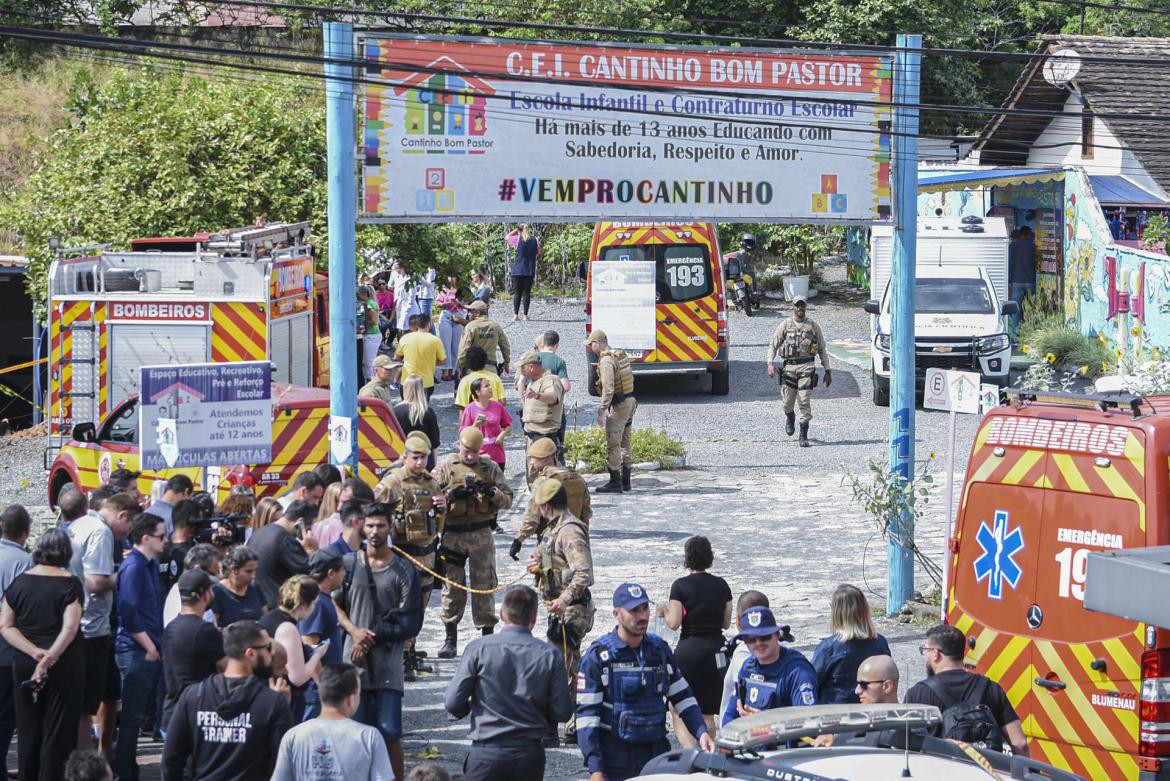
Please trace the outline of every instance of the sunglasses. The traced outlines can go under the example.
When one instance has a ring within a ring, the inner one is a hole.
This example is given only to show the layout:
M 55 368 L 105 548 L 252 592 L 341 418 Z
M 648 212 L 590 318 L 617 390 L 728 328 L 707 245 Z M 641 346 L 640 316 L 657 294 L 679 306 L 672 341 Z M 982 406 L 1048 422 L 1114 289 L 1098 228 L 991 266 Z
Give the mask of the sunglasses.
M 769 634 L 764 636 L 748 636 L 744 638 L 745 645 L 752 645 L 765 643 L 772 638 Z
M 881 679 L 870 681 L 858 680 L 856 683 L 856 688 L 866 689 L 871 685 L 879 684 L 883 683 L 888 679 Z

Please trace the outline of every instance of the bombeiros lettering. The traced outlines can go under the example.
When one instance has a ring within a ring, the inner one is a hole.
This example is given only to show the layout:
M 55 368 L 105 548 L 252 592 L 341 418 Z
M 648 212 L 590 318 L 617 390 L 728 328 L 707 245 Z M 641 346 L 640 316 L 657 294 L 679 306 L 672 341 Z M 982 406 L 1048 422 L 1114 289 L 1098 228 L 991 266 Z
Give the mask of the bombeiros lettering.
M 1017 418 L 995 417 L 988 422 L 986 429 L 986 444 L 1012 446 L 1098 455 L 1120 456 L 1124 455 L 1129 436 L 1129 429 L 1123 426 L 1022 417 Z
M 111 307 L 111 319 L 187 320 L 203 320 L 208 318 L 208 305 L 204 303 L 156 302 L 148 303 L 121 302 L 112 302 Z

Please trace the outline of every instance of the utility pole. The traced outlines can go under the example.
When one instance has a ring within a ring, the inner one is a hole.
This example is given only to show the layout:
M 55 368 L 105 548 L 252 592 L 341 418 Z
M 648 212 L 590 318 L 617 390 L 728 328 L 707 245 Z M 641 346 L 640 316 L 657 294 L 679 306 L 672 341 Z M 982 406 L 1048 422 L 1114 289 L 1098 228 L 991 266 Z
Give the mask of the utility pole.
M 351 466 L 357 475 L 357 423 L 356 344 L 353 338 L 356 302 L 356 189 L 354 169 L 354 110 L 353 28 L 351 24 L 326 22 L 323 27 L 325 64 L 327 159 L 327 211 L 329 246 L 330 416 L 329 429 L 332 459 L 335 464 Z
M 922 35 L 898 34 L 895 58 L 893 92 L 894 108 L 894 234 L 891 276 L 890 391 L 890 437 L 889 470 L 908 482 L 914 479 L 914 447 L 916 394 L 915 365 L 914 313 L 918 181 L 917 167 Z M 914 561 L 910 543 L 914 536 L 913 518 L 907 511 L 889 518 L 888 543 L 888 581 L 887 614 L 897 614 L 914 593 Z

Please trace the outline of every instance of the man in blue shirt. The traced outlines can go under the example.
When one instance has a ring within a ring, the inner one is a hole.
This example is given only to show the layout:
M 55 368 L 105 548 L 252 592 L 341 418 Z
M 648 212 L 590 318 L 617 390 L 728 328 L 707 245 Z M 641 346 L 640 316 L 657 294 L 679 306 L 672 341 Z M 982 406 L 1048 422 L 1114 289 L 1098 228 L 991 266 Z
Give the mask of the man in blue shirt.
M 164 521 L 153 514 L 143 513 L 133 523 L 129 534 L 133 547 L 119 570 L 117 604 L 120 623 L 115 644 L 116 662 L 122 677 L 122 705 L 115 747 L 115 772 L 120 781 L 138 781 L 139 769 L 136 759 L 138 737 L 148 702 L 155 698 L 161 669 L 161 653 L 163 633 L 162 614 L 163 604 L 157 559 L 164 549 L 166 539 Z
M 647 631 L 649 623 L 649 598 L 639 584 L 624 583 L 613 594 L 614 617 L 619 624 L 613 631 L 594 642 L 582 657 L 577 678 L 577 737 L 591 781 L 621 781 L 636 776 L 650 759 L 671 749 L 665 732 L 666 700 L 670 702 L 704 751 L 714 751 L 714 745 L 697 703 L 666 642 Z
M 766 709 L 817 704 L 817 682 L 815 670 L 807 659 L 798 651 L 783 648 L 780 644 L 780 629 L 771 610 L 766 607 L 754 607 L 746 610 L 740 618 L 741 629 L 738 638 L 743 641 L 752 655 L 743 665 L 737 678 L 735 690 L 722 717 L 721 725 L 725 725 L 739 716 L 745 716 Z
M 23 505 L 13 504 L 0 513 L 0 598 L 18 575 L 31 567 L 33 563 L 24 546 L 30 533 L 31 519 Z M 11 647 L 0 638 L 0 748 L 3 752 L 2 756 L 7 756 L 15 728 L 14 687 L 12 668 L 13 654 Z
M 346 573 L 342 556 L 330 547 L 315 552 L 309 559 L 309 574 L 317 581 L 320 591 L 313 611 L 308 618 L 299 622 L 298 628 L 304 642 L 313 647 L 325 641 L 331 643 L 322 658 L 322 665 L 340 663 L 343 659 L 342 654 L 343 636 L 336 609 L 331 594 L 342 587 Z M 316 682 L 310 681 L 305 696 L 306 707 L 303 716 L 304 721 L 315 718 L 321 714 L 321 702 Z
M 159 517 L 164 521 L 166 534 L 169 538 L 173 533 L 173 509 L 178 502 L 186 499 L 190 499 L 194 491 L 194 484 L 190 477 L 181 474 L 171 477 L 166 483 L 161 498 L 152 502 L 149 507 L 149 512 Z

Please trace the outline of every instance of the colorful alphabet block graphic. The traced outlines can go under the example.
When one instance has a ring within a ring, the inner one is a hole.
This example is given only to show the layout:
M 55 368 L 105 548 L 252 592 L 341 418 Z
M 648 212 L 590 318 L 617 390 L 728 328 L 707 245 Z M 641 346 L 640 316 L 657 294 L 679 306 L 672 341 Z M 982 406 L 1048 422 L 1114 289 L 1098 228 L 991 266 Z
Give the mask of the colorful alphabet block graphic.
M 847 212 L 847 195 L 837 192 L 838 184 L 838 176 L 834 174 L 822 174 L 820 178 L 821 182 L 821 191 L 812 193 L 811 198 L 811 211 L 816 214 L 842 214 Z

